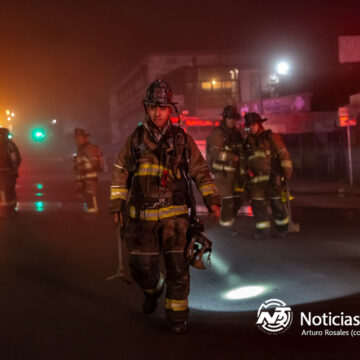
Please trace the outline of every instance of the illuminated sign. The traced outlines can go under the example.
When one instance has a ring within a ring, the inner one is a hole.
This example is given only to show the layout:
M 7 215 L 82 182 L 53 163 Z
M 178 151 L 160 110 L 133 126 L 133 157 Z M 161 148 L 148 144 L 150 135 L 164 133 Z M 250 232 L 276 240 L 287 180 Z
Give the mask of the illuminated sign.
M 210 120 L 202 120 L 201 118 L 197 117 L 188 117 L 184 118 L 181 116 L 182 123 L 183 125 L 188 127 L 201 126 L 218 126 L 219 124 L 219 122 L 214 122 Z M 178 118 L 176 117 L 172 117 L 171 119 L 172 123 L 178 123 Z
M 341 36 L 338 38 L 339 52 L 339 62 L 342 63 L 347 63 L 360 62 L 360 37 L 359 35 L 357 36 Z
M 357 122 L 355 117 L 353 117 L 349 108 L 347 107 L 339 107 L 338 111 L 339 117 L 339 123 L 340 127 L 355 126 L 356 126 Z

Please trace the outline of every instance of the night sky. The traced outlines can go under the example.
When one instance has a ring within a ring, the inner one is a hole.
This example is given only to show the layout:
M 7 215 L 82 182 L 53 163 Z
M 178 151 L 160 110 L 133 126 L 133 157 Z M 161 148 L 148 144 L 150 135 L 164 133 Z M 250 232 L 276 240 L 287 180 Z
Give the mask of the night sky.
M 112 0 L 32 1 L 2 1 L 0 9 L 1 16 L 0 29 L 1 52 L 0 65 L 0 111 L 8 107 L 16 111 L 18 121 L 30 123 L 55 117 L 64 119 L 67 124 L 84 124 L 108 118 L 108 94 L 117 81 L 145 56 L 151 52 L 194 50 L 229 50 L 259 55 L 265 63 L 278 55 L 285 55 L 305 67 L 316 67 L 337 62 L 337 35 L 360 35 L 360 1 L 318 1 L 272 1 L 256 0 L 230 1 L 174 0 L 170 1 L 156 0 Z

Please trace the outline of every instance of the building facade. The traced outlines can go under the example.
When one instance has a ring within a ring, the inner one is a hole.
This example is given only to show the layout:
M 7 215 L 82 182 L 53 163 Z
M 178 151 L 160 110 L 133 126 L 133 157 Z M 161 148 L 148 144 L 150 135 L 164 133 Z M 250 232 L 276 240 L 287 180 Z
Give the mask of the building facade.
M 239 103 L 241 97 L 241 93 L 239 77 L 240 69 L 248 67 L 252 60 L 239 54 L 215 53 L 171 53 L 169 54 L 156 54 L 148 56 L 139 63 L 119 82 L 110 95 L 110 112 L 112 143 L 121 143 L 137 124 L 142 121 L 144 116 L 142 102 L 148 85 L 157 78 L 161 78 L 169 82 L 173 88 L 180 113 L 184 110 L 190 116 L 197 116 L 204 119 L 215 120 L 221 118 L 221 112 L 226 105 Z

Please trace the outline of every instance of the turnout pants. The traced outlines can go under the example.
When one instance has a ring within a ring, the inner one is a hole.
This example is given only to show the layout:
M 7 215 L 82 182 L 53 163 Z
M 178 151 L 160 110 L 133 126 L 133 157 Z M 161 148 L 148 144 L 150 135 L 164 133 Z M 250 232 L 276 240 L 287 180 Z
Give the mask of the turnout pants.
M 237 213 L 241 206 L 242 202 L 242 192 L 236 191 L 235 172 L 229 172 L 225 173 L 215 173 L 215 184 L 220 194 L 221 198 L 221 211 L 220 224 L 224 226 L 228 226 L 232 225 L 236 217 Z
M 174 217 L 157 221 L 150 221 L 130 219 L 125 230 L 125 239 L 128 250 L 130 254 L 130 268 L 132 276 L 135 281 L 146 294 L 153 294 L 159 290 L 157 286 L 160 278 L 159 263 L 161 253 L 164 257 L 166 270 L 165 284 L 166 282 L 166 297 L 165 302 L 166 316 L 169 321 L 174 323 L 186 321 L 188 318 L 188 297 L 190 289 L 190 283 L 189 266 L 185 258 L 186 237 L 189 221 L 187 217 Z
M 250 189 L 252 209 L 256 224 L 256 229 L 259 231 L 265 231 L 271 227 L 271 223 L 267 209 L 268 200 L 270 203 L 276 228 L 278 232 L 283 232 L 288 230 L 289 218 L 285 205 L 281 199 L 281 187 L 268 181 L 254 184 L 251 184 Z
M 78 190 L 78 192 L 82 198 L 85 204 L 86 210 L 84 211 L 88 212 L 92 212 L 94 213 L 98 212 L 98 208 L 96 195 L 97 183 L 97 178 L 90 178 L 92 179 L 87 179 L 77 180 L 77 182 L 76 186 Z
M 6 172 L 0 172 L 0 208 L 1 212 L 9 213 L 15 210 L 17 200 L 16 199 L 16 188 L 15 190 L 16 182 L 16 175 Z

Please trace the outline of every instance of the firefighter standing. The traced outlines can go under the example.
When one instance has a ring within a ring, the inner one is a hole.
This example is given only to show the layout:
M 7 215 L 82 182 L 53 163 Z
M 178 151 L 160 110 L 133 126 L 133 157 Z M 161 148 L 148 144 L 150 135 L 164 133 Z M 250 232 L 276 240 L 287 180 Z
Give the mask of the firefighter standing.
M 98 211 L 96 193 L 98 174 L 103 168 L 103 160 L 101 152 L 98 146 L 91 144 L 88 139 L 89 135 L 82 128 L 76 128 L 74 131 L 74 135 L 77 146 L 77 153 L 74 159 L 74 168 L 76 175 L 76 182 L 75 189 L 79 196 L 84 201 L 85 205 L 84 209 L 87 214 L 96 214 Z
M 241 198 L 244 191 L 245 171 L 245 156 L 243 150 L 243 140 L 240 132 L 236 127 L 236 121 L 240 118 L 235 106 L 230 105 L 225 107 L 222 115 L 223 119 L 220 126 L 216 127 L 209 136 L 207 140 L 207 157 L 209 161 L 210 167 L 215 179 L 215 183 L 220 193 L 222 205 L 221 212 L 220 225 L 225 226 L 231 226 L 241 205 Z
M 21 157 L 18 149 L 14 142 L 9 137 L 9 130 L 5 128 L 0 128 L 0 215 L 14 216 L 16 214 L 15 210 L 16 206 L 16 180 L 18 177 L 18 171 L 21 161 Z
M 290 179 L 292 172 L 292 165 L 289 153 L 282 140 L 279 134 L 275 134 L 270 130 L 265 130 L 262 124 L 266 119 L 262 119 L 258 113 L 249 113 L 245 114 L 245 126 L 250 129 L 250 133 L 245 143 L 245 149 L 247 157 L 250 191 L 252 208 L 256 223 L 256 230 L 255 239 L 266 239 L 270 234 L 271 224 L 268 217 L 267 206 L 267 200 L 270 200 L 270 202 L 277 232 L 280 237 L 286 237 L 288 228 L 289 220 L 287 211 L 281 198 L 282 182 Z
M 168 84 L 161 80 L 156 80 L 150 86 L 143 101 L 146 117 L 143 125 L 139 126 L 128 138 L 120 153 L 114 166 L 111 189 L 111 211 L 114 215 L 114 221 L 121 226 L 125 225 L 124 236 L 130 256 L 129 260 L 132 277 L 144 292 L 143 312 L 148 315 L 156 310 L 157 301 L 166 283 L 166 297 L 165 302 L 166 316 L 170 324 L 170 332 L 179 333 L 186 331 L 188 316 L 188 296 L 190 289 L 189 266 L 186 259 L 187 232 L 189 225 L 187 190 L 187 178 L 194 180 L 210 212 L 218 218 L 220 213 L 218 192 L 212 180 L 206 163 L 193 139 L 180 128 L 171 124 L 170 115 L 174 105 L 172 92 Z M 159 271 L 159 260 L 161 252 L 165 258 L 166 278 Z M 131 195 L 127 200 L 129 190 Z M 128 220 L 124 221 L 124 214 Z

